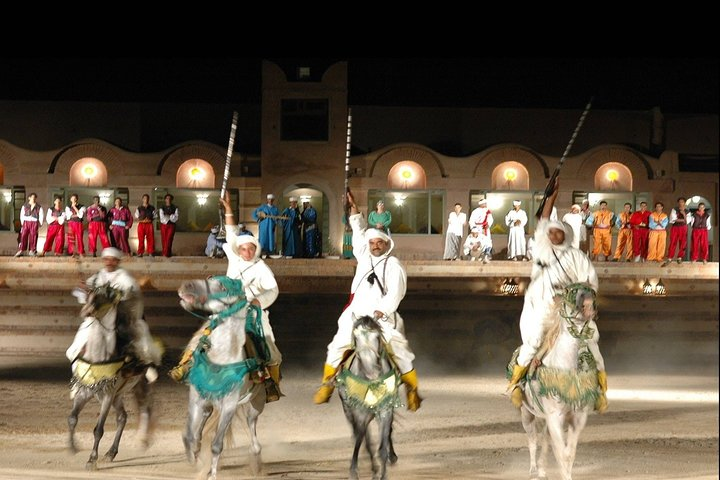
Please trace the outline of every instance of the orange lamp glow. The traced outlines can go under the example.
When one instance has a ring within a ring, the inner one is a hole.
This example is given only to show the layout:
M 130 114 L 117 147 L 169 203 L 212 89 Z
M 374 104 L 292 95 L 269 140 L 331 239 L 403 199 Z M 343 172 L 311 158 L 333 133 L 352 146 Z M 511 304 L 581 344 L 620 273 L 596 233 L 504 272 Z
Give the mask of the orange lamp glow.
M 614 182 L 618 180 L 619 176 L 619 174 L 617 170 L 611 169 L 607 171 L 606 176 L 606 177 L 609 181 Z
M 508 181 L 514 181 L 517 177 L 517 172 L 514 168 L 509 168 L 504 171 L 504 178 Z

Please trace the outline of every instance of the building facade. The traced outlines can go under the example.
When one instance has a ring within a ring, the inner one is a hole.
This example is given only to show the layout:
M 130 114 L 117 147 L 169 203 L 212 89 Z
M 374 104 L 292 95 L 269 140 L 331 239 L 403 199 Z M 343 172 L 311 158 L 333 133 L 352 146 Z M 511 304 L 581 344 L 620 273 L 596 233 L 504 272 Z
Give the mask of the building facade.
M 232 156 L 228 186 L 240 217 L 256 233 L 251 213 L 270 192 L 276 195 L 281 212 L 292 195 L 311 202 L 318 212 L 324 254 L 341 255 L 343 234 L 342 211 L 348 131 L 348 106 L 352 111 L 349 185 L 365 212 L 382 199 L 394 218 L 390 227 L 399 257 L 422 259 L 441 259 L 448 213 L 457 202 L 469 213 L 485 197 L 497 221 L 493 228 L 495 255 L 503 259 L 507 230 L 501 221 L 517 199 L 532 218 L 547 182 L 579 119 L 582 105 L 576 110 L 388 107 L 348 104 L 348 75 L 346 62 L 335 63 L 320 75 L 310 75 L 302 68 L 289 72 L 270 62 L 262 62 L 262 102 L 258 105 L 154 105 L 22 102 L 0 102 L 0 254 L 16 252 L 20 208 L 30 193 L 37 192 L 40 205 L 47 208 L 56 194 L 68 201 L 72 192 L 80 194 L 81 203 L 88 204 L 94 194 L 109 206 L 117 196 L 133 211 L 146 192 L 158 206 L 167 192 L 174 195 L 181 214 L 173 252 L 178 255 L 202 255 L 209 229 L 221 221 L 216 205 L 225 167 L 227 145 L 218 139 L 227 137 L 233 109 L 241 113 L 235 152 Z M 691 209 L 703 201 L 712 213 L 711 258 L 717 262 L 718 144 L 718 115 L 666 115 L 655 109 L 648 111 L 591 111 L 562 169 L 558 211 L 560 218 L 572 204 L 588 199 L 592 207 L 604 198 L 612 211 L 620 212 L 624 203 L 663 202 L 668 213 L 680 195 L 687 198 Z M 215 133 L 205 138 L 187 125 L 204 126 L 206 118 Z M 148 151 L 164 141 L 146 139 L 152 134 L 171 145 L 159 151 Z M 132 250 L 138 245 L 134 227 L 130 234 Z M 526 234 L 532 234 L 535 221 L 531 218 Z M 45 237 L 45 226 L 40 231 L 40 248 Z

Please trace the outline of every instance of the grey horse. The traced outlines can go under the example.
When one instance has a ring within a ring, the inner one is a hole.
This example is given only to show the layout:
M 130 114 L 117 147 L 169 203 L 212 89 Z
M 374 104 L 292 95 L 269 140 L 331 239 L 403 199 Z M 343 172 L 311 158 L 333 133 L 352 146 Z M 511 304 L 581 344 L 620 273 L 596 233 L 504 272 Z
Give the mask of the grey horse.
M 127 420 L 123 397 L 126 392 L 133 392 L 140 413 L 139 426 L 139 439 L 145 448 L 148 444 L 148 432 L 151 419 L 152 405 L 151 385 L 145 376 L 148 366 L 139 364 L 126 356 L 124 351 L 129 337 L 123 334 L 128 328 L 122 320 L 118 322 L 117 305 L 123 293 L 108 286 L 102 286 L 90 291 L 80 313 L 83 320 L 73 343 L 66 353 L 72 364 L 71 394 L 73 405 L 68 420 L 69 431 L 68 448 L 72 453 L 77 453 L 74 435 L 80 412 L 92 398 L 97 398 L 100 403 L 100 410 L 94 432 L 94 445 L 85 469 L 97 470 L 99 444 L 104 432 L 104 426 L 111 407 L 115 409 L 117 428 L 113 442 L 103 459 L 111 462 L 117 456 L 119 445 Z
M 262 468 L 261 449 L 256 430 L 257 421 L 264 409 L 266 401 L 266 392 L 263 384 L 254 382 L 250 374 L 258 369 L 256 358 L 248 358 L 245 348 L 246 328 L 261 325 L 261 310 L 252 308 L 245 300 L 241 281 L 219 276 L 206 279 L 185 281 L 178 290 L 181 306 L 190 312 L 199 311 L 211 315 L 189 343 L 188 349 L 193 351 L 192 364 L 186 379 L 190 389 L 189 395 L 188 418 L 183 440 L 188 460 L 192 464 L 196 463 L 200 452 L 203 430 L 217 424 L 215 435 L 211 445 L 212 459 L 207 479 L 216 480 L 224 439 L 239 406 L 243 404 L 250 437 L 250 468 L 254 475 L 259 474 Z M 214 412 L 213 421 L 208 422 Z M 260 332 L 256 338 L 263 338 Z
M 396 463 L 397 459 L 392 442 L 392 427 L 395 408 L 401 405 L 398 393 L 400 382 L 400 374 L 394 366 L 383 339 L 381 328 L 372 317 L 366 316 L 354 319 L 352 339 L 353 343 L 353 351 L 336 378 L 339 393 L 345 415 L 353 429 L 354 447 L 349 474 L 350 479 L 358 479 L 358 454 L 363 441 L 372 460 L 373 480 L 385 480 L 387 476 L 387 465 Z M 379 445 L 375 444 L 369 428 L 373 420 L 377 420 L 379 435 Z

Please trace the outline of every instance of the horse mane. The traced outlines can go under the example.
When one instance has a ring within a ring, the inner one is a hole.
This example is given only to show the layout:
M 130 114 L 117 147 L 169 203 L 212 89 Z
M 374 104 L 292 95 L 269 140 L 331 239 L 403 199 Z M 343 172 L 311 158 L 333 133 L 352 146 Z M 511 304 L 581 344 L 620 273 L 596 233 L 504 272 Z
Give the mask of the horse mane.
M 538 357 L 542 357 L 546 353 L 551 350 L 560 335 L 562 328 L 562 320 L 560 314 L 560 309 L 562 304 L 562 300 L 556 298 L 555 302 L 552 308 L 550 308 L 545 317 L 546 323 L 550 323 L 550 327 L 547 330 L 542 343 L 538 351 Z

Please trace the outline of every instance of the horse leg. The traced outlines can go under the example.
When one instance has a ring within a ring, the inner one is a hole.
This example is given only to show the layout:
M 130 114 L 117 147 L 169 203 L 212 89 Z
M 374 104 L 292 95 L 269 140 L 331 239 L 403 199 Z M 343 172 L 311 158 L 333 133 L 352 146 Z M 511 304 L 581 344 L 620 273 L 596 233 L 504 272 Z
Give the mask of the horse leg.
M 133 389 L 134 396 L 138 405 L 139 415 L 138 432 L 139 440 L 143 449 L 147 448 L 149 444 L 149 432 L 151 421 L 153 402 L 151 387 L 144 377 L 138 381 L 138 382 Z
M 113 406 L 116 412 L 116 433 L 112 444 L 110 448 L 106 453 L 103 458 L 104 461 L 112 462 L 118 453 L 120 440 L 127 421 L 127 412 L 125 410 L 121 392 L 118 392 L 118 394 L 113 401 Z
M 73 454 L 78 452 L 74 439 L 74 435 L 78 420 L 79 413 L 94 395 L 87 389 L 82 388 L 77 391 L 73 401 L 73 406 L 67 420 L 68 422 L 69 433 L 67 447 L 69 451 Z
M 392 428 L 393 416 L 391 411 L 380 417 L 380 444 L 379 448 L 380 468 L 376 476 L 378 480 L 386 480 L 386 472 L 390 449 L 391 442 L 390 437 Z
M 393 425 L 393 421 L 390 421 L 390 424 L 388 438 L 389 449 L 388 460 L 391 465 L 393 465 L 397 462 L 398 458 L 394 448 L 392 437 Z M 394 412 L 391 414 L 394 421 Z
M 539 478 L 539 473 L 537 461 L 538 431 L 538 419 L 523 405 L 521 408 L 521 419 L 523 427 L 527 434 L 530 459 L 530 467 L 529 476 L 531 480 Z
M 86 464 L 86 470 L 96 470 L 97 468 L 98 450 L 100 441 L 104 433 L 104 427 L 113 399 L 112 395 L 108 393 L 101 397 L 101 406 L 97 423 L 94 429 L 94 444 L 88 461 Z
M 571 476 L 575 458 L 577 445 L 581 431 L 583 430 L 587 420 L 587 410 L 575 412 L 569 422 L 566 451 L 566 458 L 568 473 Z
M 237 408 L 237 396 L 230 395 L 223 398 L 220 408 L 219 421 L 216 433 L 211 446 L 212 458 L 210 471 L 208 475 L 208 480 L 216 480 L 220 456 L 223 450 L 224 437 L 231 423 Z
M 192 466 L 196 463 L 200 451 L 201 445 L 202 430 L 212 411 L 210 404 L 202 399 L 197 392 L 194 387 L 191 387 L 189 397 L 188 418 L 184 435 L 183 440 L 188 461 Z
M 349 473 L 349 480 L 358 480 L 359 478 L 357 468 L 359 451 L 366 436 L 367 424 L 366 416 L 362 416 L 348 412 L 348 417 L 353 428 L 353 436 L 355 441 Z
M 540 430 L 540 454 L 538 458 L 538 479 L 543 480 L 547 479 L 547 475 L 545 467 L 547 458 L 548 448 L 548 439 L 549 435 L 546 422 L 542 421 L 542 427 Z
M 260 384 L 260 388 L 256 386 L 258 393 L 251 398 L 249 405 L 246 406 L 246 420 L 249 428 L 250 440 L 250 445 L 249 449 L 250 457 L 250 467 L 251 473 L 255 476 L 261 475 L 262 469 L 262 465 L 261 452 L 262 448 L 257 436 L 257 422 L 260 415 L 263 412 L 265 404 L 265 392 L 264 387 Z
M 553 452 L 560 470 L 562 479 L 565 480 L 571 480 L 571 476 L 568 470 L 565 456 L 566 452 L 566 444 L 564 430 L 564 413 L 560 411 L 556 411 L 551 414 L 548 414 L 546 418 L 547 426 L 552 443 Z

